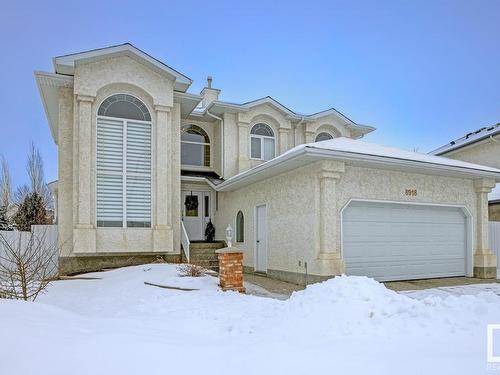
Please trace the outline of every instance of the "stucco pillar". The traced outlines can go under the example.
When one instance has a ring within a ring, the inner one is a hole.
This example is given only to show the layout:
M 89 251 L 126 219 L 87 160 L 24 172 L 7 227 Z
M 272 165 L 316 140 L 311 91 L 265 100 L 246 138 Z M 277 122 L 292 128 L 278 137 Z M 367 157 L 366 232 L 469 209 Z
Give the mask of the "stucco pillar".
M 484 180 L 476 180 L 474 184 L 477 198 L 476 219 L 476 240 L 474 256 L 474 277 L 485 278 L 496 278 L 496 255 L 489 249 L 488 232 L 488 194 L 496 184 L 494 180 L 482 179 Z
M 249 123 L 243 122 L 238 122 L 238 173 L 249 169 L 249 156 L 250 158 L 249 149 L 250 136 L 249 131 Z
M 92 148 L 92 107 L 95 97 L 86 95 L 76 95 L 78 109 L 77 116 L 77 124 L 78 130 L 73 133 L 77 136 L 76 144 L 78 145 L 76 158 L 78 161 L 77 187 L 78 187 L 77 195 L 78 199 L 76 227 L 73 232 L 74 238 L 74 252 L 79 253 L 96 252 L 96 236 L 91 213 L 92 180 L 91 176 Z
M 155 197 L 153 205 L 155 212 L 155 219 L 153 235 L 154 239 L 154 251 L 173 251 L 172 226 L 172 146 L 171 106 L 155 105 L 156 117 L 156 128 L 154 132 L 156 136 L 154 156 L 155 155 L 154 169 L 156 178 L 154 189 L 155 193 Z
M 282 154 L 287 151 L 289 147 L 288 146 L 289 140 L 288 142 L 289 134 L 289 130 L 291 129 L 285 128 L 280 128 L 279 131 L 279 148 L 280 154 Z
M 311 143 L 315 141 L 315 132 L 310 130 L 305 129 L 307 130 L 304 132 L 305 136 L 305 143 Z
M 319 174 L 319 252 L 317 260 L 317 268 L 318 275 L 325 276 L 340 274 L 342 270 L 342 262 L 339 250 L 337 247 L 337 228 L 339 220 L 337 205 L 337 183 L 345 169 L 344 163 L 338 162 L 323 162 Z
M 91 191 L 90 187 L 91 183 L 91 149 L 92 139 L 91 135 L 92 123 L 92 114 L 91 110 L 94 97 L 85 95 L 77 95 L 78 109 L 78 218 L 77 227 L 82 228 L 89 228 L 91 223 L 91 218 L 90 209 L 91 205 L 90 198 Z

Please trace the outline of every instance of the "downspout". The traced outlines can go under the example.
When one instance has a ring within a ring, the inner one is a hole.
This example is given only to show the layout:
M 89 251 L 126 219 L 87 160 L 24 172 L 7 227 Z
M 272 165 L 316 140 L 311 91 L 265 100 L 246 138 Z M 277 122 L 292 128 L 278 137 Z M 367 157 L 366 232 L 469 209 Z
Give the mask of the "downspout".
M 301 120 L 295 125 L 294 130 L 294 147 L 297 146 L 297 136 L 296 134 L 297 130 L 297 126 L 298 128 L 305 120 L 303 116 L 299 119 Z M 303 141 L 304 145 L 306 143 L 305 136 L 304 137 Z
M 220 121 L 221 125 L 220 135 L 221 137 L 221 178 L 224 178 L 225 173 L 224 172 L 224 122 L 223 118 L 222 118 L 211 113 L 210 113 L 208 109 L 207 110 L 207 114 L 211 117 L 216 119 Z

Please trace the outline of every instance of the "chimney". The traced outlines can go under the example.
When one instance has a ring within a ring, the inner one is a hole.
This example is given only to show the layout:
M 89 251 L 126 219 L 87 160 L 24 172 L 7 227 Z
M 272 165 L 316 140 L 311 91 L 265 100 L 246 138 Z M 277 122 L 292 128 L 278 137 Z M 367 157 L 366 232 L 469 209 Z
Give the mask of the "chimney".
M 202 102 L 203 108 L 206 108 L 209 104 L 218 99 L 220 91 L 221 90 L 212 88 L 212 76 L 208 76 L 207 79 L 207 86 L 203 88 L 200 94 L 202 97 Z

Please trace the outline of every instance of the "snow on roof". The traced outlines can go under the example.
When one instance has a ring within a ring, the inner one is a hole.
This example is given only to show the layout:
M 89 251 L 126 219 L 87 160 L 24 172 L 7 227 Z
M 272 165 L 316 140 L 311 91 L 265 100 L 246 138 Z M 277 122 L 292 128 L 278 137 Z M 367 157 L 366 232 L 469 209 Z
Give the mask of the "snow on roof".
M 499 184 L 489 193 L 488 198 L 488 199 L 490 202 L 495 201 L 500 201 L 500 184 Z
M 441 155 L 446 153 L 466 146 L 477 142 L 494 135 L 500 133 L 500 123 L 490 126 L 481 128 L 473 132 L 468 133 L 464 136 L 438 148 L 430 152 L 430 154 L 437 155 Z
M 274 173 L 270 171 L 279 165 L 289 165 L 289 169 L 293 169 L 293 163 L 287 163 L 292 159 L 305 154 L 311 154 L 317 157 L 327 157 L 338 158 L 339 160 L 366 161 L 371 161 L 380 162 L 382 158 L 385 163 L 390 162 L 394 165 L 403 165 L 407 168 L 416 167 L 415 162 L 420 163 L 417 167 L 427 167 L 427 169 L 435 169 L 436 165 L 442 169 L 457 172 L 456 168 L 462 169 L 468 174 L 478 175 L 482 176 L 486 174 L 491 177 L 500 179 L 500 170 L 495 168 L 485 166 L 452 159 L 404 150 L 392 147 L 389 147 L 354 139 L 342 137 L 338 137 L 333 139 L 317 142 L 298 145 L 277 157 L 257 166 L 233 176 L 218 186 L 219 190 L 225 189 L 232 185 L 237 184 L 253 176 L 264 176 L 281 172 L 277 168 Z M 324 153 L 313 153 L 312 150 L 324 150 Z
M 347 152 L 368 155 L 384 157 L 396 159 L 415 161 L 433 164 L 445 165 L 455 167 L 465 168 L 491 172 L 500 173 L 499 169 L 447 158 L 410 151 L 403 150 L 398 148 L 384 146 L 359 140 L 342 137 L 338 137 L 330 140 L 323 141 L 302 145 L 296 147 L 305 147 L 330 150 Z

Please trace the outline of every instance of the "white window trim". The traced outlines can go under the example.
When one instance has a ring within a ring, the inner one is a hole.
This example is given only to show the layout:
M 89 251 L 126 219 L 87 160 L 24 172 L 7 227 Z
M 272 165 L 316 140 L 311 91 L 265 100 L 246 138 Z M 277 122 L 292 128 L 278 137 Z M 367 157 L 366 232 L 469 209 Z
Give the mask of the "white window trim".
M 107 175 L 123 176 L 122 185 L 122 226 L 118 227 L 106 226 L 98 227 L 98 229 L 112 229 L 123 228 L 137 230 L 150 230 L 153 226 L 153 217 L 154 197 L 153 164 L 155 160 L 153 142 L 153 126 L 152 121 L 131 120 L 120 118 L 96 115 L 95 146 L 96 144 L 94 156 L 96 163 L 97 161 L 97 126 L 99 119 L 108 120 L 119 121 L 123 123 L 123 131 L 122 172 L 111 171 L 104 173 Z M 127 126 L 128 122 L 151 125 L 151 172 L 149 175 L 151 187 L 151 198 L 150 223 L 150 227 L 127 227 L 126 187 L 127 175 L 134 177 L 146 176 L 148 174 L 133 172 L 127 173 L 126 169 L 127 165 L 126 153 L 127 147 Z M 97 228 L 98 217 L 97 216 L 97 165 L 95 168 L 95 182 L 94 186 L 95 196 L 95 223 Z
M 234 222 L 235 234 L 235 243 L 244 244 L 246 239 L 245 236 L 245 215 L 244 215 L 242 210 L 238 210 L 236 214 Z M 241 212 L 242 212 L 243 218 L 243 241 L 238 241 L 238 213 Z
M 337 137 L 329 131 L 320 131 L 315 135 L 314 140 L 315 142 L 319 142 L 317 141 L 317 137 L 321 134 L 326 133 L 324 134 L 328 134 L 332 137 L 329 139 L 333 139 Z
M 276 137 L 274 136 L 266 136 L 260 135 L 250 134 L 249 145 L 249 159 L 252 160 L 266 161 L 264 158 L 264 139 L 270 139 L 274 140 L 274 155 L 272 159 L 276 157 L 277 155 L 277 146 Z M 261 157 L 259 158 L 252 157 L 252 138 L 255 138 L 260 139 L 261 155 Z
M 208 166 L 202 165 L 190 164 L 182 164 L 181 162 L 181 166 L 185 166 L 193 168 L 198 168 L 198 170 L 211 170 L 212 168 L 212 146 L 210 142 L 207 142 L 209 143 L 204 142 L 186 141 L 182 140 L 182 134 L 184 131 L 181 127 L 181 158 L 182 156 L 182 143 L 201 145 L 210 147 L 210 153 L 209 164 Z M 183 125 L 185 126 L 194 125 L 200 128 L 206 133 L 210 140 L 210 136 L 208 134 L 205 129 L 204 129 L 200 126 L 196 124 L 191 124 L 187 125 Z M 203 165 L 204 164 L 204 159 L 203 161 Z

